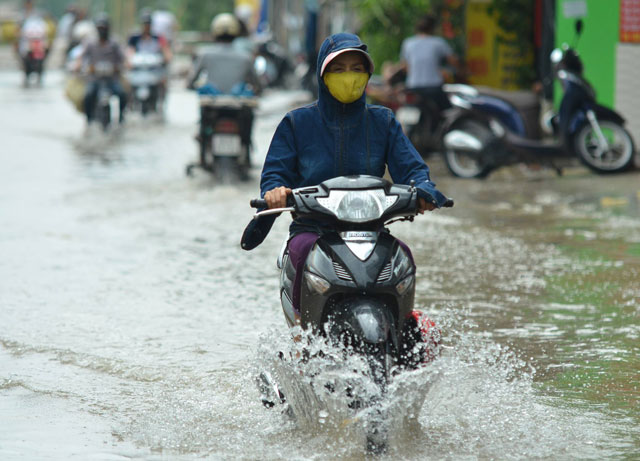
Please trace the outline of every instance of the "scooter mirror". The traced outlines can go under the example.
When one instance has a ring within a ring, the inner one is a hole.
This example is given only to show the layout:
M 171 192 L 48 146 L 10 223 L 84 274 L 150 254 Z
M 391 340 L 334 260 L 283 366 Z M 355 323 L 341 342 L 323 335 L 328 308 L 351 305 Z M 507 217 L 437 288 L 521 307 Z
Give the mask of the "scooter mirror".
M 577 35 L 580 36 L 582 32 L 583 27 L 583 23 L 582 19 L 578 19 L 575 23 L 575 30 Z
M 561 59 L 562 61 L 563 53 L 561 49 L 557 48 L 552 51 L 550 55 L 550 59 L 551 63 L 556 64 L 560 63 Z

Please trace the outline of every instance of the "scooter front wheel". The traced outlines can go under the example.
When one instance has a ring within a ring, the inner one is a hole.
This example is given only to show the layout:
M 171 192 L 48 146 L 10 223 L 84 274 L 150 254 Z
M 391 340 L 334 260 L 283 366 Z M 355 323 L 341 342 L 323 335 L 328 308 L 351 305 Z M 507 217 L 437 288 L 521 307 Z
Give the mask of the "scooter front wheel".
M 107 131 L 111 121 L 111 112 L 110 105 L 106 104 L 106 105 L 100 107 L 99 112 L 99 120 L 102 127 L 103 131 Z
M 391 347 L 389 343 L 379 345 L 369 345 L 367 353 L 367 358 L 371 371 L 371 378 L 378 388 L 379 395 L 371 396 L 368 403 L 370 416 L 366 426 L 366 451 L 373 454 L 381 454 L 387 452 L 388 434 L 388 416 L 382 404 L 382 401 L 386 393 L 391 371 L 393 361 L 391 357 Z
M 477 120 L 467 119 L 454 123 L 443 135 L 442 149 L 446 166 L 453 175 L 462 178 L 485 178 L 493 168 L 491 165 L 487 164 L 482 154 L 484 149 L 491 141 L 494 136 L 489 127 L 485 124 Z
M 574 148 L 577 155 L 586 166 L 597 173 L 615 173 L 624 171 L 631 166 L 635 150 L 632 137 L 624 127 L 611 120 L 599 120 L 598 124 L 608 148 L 603 148 L 600 135 L 588 121 L 579 129 L 574 137 Z

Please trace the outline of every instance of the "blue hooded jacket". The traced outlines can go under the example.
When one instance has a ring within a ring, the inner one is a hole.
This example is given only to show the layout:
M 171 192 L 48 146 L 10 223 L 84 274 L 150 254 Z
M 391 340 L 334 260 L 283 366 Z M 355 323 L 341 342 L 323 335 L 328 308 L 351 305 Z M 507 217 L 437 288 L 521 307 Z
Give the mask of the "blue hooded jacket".
M 294 188 L 316 185 L 326 180 L 343 175 L 365 174 L 383 177 L 387 166 L 394 183 L 407 184 L 414 180 L 420 196 L 439 208 L 448 200 L 430 180 L 428 168 L 415 148 L 404 134 L 392 111 L 385 107 L 366 104 L 364 93 L 356 102 L 347 104 L 341 103 L 332 96 L 320 75 L 322 64 L 329 54 L 347 48 L 356 48 L 366 52 L 367 47 L 355 34 L 339 33 L 329 37 L 323 42 L 318 55 L 317 76 L 319 87 L 319 96 L 317 101 L 287 113 L 277 128 L 267 154 L 261 176 L 261 197 L 270 190 L 282 186 Z M 290 230 L 292 234 L 309 229 L 306 222 L 294 221 Z

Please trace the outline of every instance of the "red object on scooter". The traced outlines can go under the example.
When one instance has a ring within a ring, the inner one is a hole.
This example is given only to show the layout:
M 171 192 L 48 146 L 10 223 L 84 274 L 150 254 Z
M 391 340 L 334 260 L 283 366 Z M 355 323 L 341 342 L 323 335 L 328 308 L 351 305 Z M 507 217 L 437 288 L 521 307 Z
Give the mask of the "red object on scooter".
M 45 57 L 45 49 L 42 40 L 38 39 L 31 39 L 29 43 L 29 48 L 33 59 L 39 60 L 43 60 Z
M 420 342 L 424 344 L 424 346 L 420 352 L 421 358 L 420 362 L 424 364 L 428 364 L 437 358 L 440 352 L 441 336 L 441 331 L 436 325 L 434 321 L 427 317 L 424 313 L 419 310 L 412 310 L 407 317 L 407 322 L 414 322 L 420 336 Z

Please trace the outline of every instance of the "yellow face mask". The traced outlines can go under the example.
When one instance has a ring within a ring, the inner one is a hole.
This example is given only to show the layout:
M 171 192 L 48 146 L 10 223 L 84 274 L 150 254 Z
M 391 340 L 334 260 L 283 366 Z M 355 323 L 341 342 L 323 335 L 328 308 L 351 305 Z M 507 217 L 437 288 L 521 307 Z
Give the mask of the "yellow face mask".
M 326 72 L 323 78 L 324 82 L 328 88 L 332 96 L 339 101 L 345 104 L 351 103 L 359 99 L 364 92 L 369 79 L 369 74 L 361 72 L 348 72 L 334 73 Z

